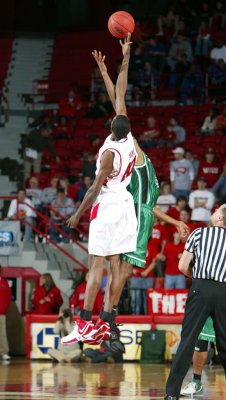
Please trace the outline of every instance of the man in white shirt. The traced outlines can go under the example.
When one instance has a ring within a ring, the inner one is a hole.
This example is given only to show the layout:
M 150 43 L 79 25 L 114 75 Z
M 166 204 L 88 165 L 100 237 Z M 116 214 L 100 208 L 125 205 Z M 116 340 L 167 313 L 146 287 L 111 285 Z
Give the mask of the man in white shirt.
M 34 240 L 33 237 L 33 233 L 32 229 L 26 222 L 30 224 L 35 226 L 35 219 L 36 215 L 34 211 L 33 210 L 33 205 L 30 199 L 26 197 L 26 193 L 25 189 L 19 189 L 17 195 L 17 199 L 12 200 L 7 214 L 7 218 L 11 220 L 19 220 L 21 221 L 21 225 L 22 229 L 24 226 L 24 233 L 23 240 L 27 242 L 31 242 Z
M 217 46 L 213 48 L 210 53 L 210 59 L 216 62 L 220 59 L 223 59 L 225 63 L 226 61 L 226 46 L 221 43 L 223 42 L 219 41 L 218 41 L 216 45 Z
M 189 206 L 192 210 L 191 219 L 193 221 L 201 221 L 207 223 L 209 220 L 211 215 L 211 211 L 214 205 L 215 200 L 215 196 L 214 195 L 210 190 L 206 189 L 207 183 L 205 177 L 199 177 L 197 181 L 197 185 L 198 189 L 194 191 L 191 192 L 189 196 Z
M 170 178 L 172 189 L 173 195 L 177 198 L 183 196 L 188 199 L 190 191 L 194 178 L 194 170 L 192 165 L 190 161 L 184 158 L 184 148 L 178 147 L 172 151 L 176 160 L 170 163 Z
M 175 205 L 176 204 L 176 200 L 175 196 L 171 193 L 171 187 L 170 183 L 166 182 L 163 182 L 162 186 L 161 184 L 161 195 L 158 197 L 156 206 L 161 209 L 163 212 L 167 212 L 170 207 Z

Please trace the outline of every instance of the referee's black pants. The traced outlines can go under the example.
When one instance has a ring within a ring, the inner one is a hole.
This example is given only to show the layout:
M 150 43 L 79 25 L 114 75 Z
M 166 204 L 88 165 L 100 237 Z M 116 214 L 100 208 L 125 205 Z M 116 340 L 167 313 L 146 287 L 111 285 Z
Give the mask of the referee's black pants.
M 192 360 L 195 344 L 198 337 L 206 320 L 210 315 L 213 319 L 213 322 L 216 334 L 216 344 L 220 359 L 226 373 L 226 283 L 222 283 L 212 280 L 194 279 L 188 295 L 182 327 L 181 337 L 181 341 L 171 367 L 171 370 L 166 385 L 166 394 L 177 397 L 179 396 L 183 380 L 190 366 Z

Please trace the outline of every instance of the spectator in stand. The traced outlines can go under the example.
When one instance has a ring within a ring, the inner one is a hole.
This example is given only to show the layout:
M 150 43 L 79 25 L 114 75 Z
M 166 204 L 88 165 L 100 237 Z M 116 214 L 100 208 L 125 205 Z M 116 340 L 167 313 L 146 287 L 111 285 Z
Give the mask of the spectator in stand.
M 49 349 L 47 354 L 51 357 L 53 361 L 62 362 L 77 362 L 80 360 L 82 351 L 78 343 L 76 342 L 69 344 L 66 346 L 62 344 L 60 340 L 58 340 L 58 349 L 52 348 Z M 58 319 L 55 323 L 53 330 L 55 334 L 58 334 L 60 338 L 66 336 L 71 333 L 74 327 L 73 318 L 72 314 L 70 309 L 64 309 L 59 315 Z
M 83 180 L 83 183 L 78 193 L 76 200 L 76 207 L 77 209 L 83 200 L 87 191 L 91 186 L 92 185 L 92 181 L 90 177 L 89 176 L 85 176 Z
M 105 93 L 107 92 L 101 92 L 97 94 L 97 99 L 90 103 L 88 107 L 87 117 L 89 118 L 93 118 L 108 117 L 110 116 L 113 110 L 111 102 L 109 99 L 107 94 Z
M 95 160 L 95 156 L 94 154 L 89 152 L 89 154 L 88 152 L 85 161 L 84 159 L 84 163 L 82 166 L 82 172 L 83 178 L 85 177 L 89 177 L 93 180 L 95 178 L 96 164 Z M 99 144 L 99 138 L 97 138 L 98 140 L 98 148 L 100 147 Z
M 213 193 L 209 190 L 206 189 L 207 185 L 207 182 L 205 177 L 199 177 L 197 180 L 197 190 L 192 191 L 189 196 L 189 207 L 190 207 L 192 211 L 191 218 L 192 221 L 199 221 L 203 222 L 207 224 L 209 222 L 211 214 L 211 211 L 214 205 L 215 201 L 215 197 Z
M 161 14 L 157 19 L 157 25 L 158 29 L 157 36 L 162 36 L 164 35 L 164 31 L 166 28 L 167 32 L 169 30 L 175 29 L 177 23 L 179 18 L 178 14 L 175 11 L 175 5 L 171 3 L 170 3 L 165 13 L 161 13 Z
M 192 48 L 190 43 L 183 35 L 179 34 L 178 34 L 172 42 L 171 46 L 170 47 L 168 56 L 166 60 L 172 72 L 173 70 L 174 72 L 177 62 L 181 60 L 182 56 L 182 55 L 186 55 L 187 60 L 191 63 L 192 61 Z
M 219 59 L 223 59 L 226 64 L 226 45 L 223 45 L 221 41 L 219 40 L 217 40 L 216 45 L 211 51 L 210 54 L 210 58 L 215 64 Z
M 26 194 L 31 200 L 33 205 L 36 209 L 40 211 L 41 209 L 41 203 L 42 191 L 43 190 L 39 189 L 39 182 L 37 177 L 33 176 L 29 179 L 29 188 L 26 189 Z
M 75 212 L 75 206 L 73 200 L 65 195 L 65 192 L 63 188 L 59 188 L 57 191 L 57 195 L 55 200 L 51 203 L 50 216 L 51 216 L 50 221 L 59 226 L 64 233 L 70 234 L 70 229 L 66 223 L 67 219 Z M 69 242 L 69 238 L 60 233 L 54 226 L 50 225 L 49 232 L 51 240 L 58 243 L 62 242 L 67 243 Z
M 67 96 L 63 97 L 60 101 L 59 104 L 59 115 L 70 118 L 76 116 L 78 112 L 82 107 L 82 103 L 80 97 L 78 93 L 78 89 L 79 88 L 76 87 L 69 89 Z
M 43 151 L 48 150 L 51 155 L 55 157 L 57 162 L 60 162 L 60 158 L 58 157 L 56 152 L 52 144 L 51 138 L 50 136 L 52 131 L 49 126 L 43 126 L 39 129 L 35 129 L 30 132 L 27 136 L 25 140 L 25 147 L 24 170 L 24 180 L 30 177 L 33 168 L 33 173 L 39 173 L 41 169 L 42 155 Z
M 137 75 L 140 69 L 142 69 L 144 62 L 143 49 L 142 45 L 137 45 L 131 55 L 130 60 L 129 70 L 131 82 L 134 83 L 136 82 Z
M 51 186 L 44 188 L 42 192 L 41 201 L 42 205 L 47 205 L 51 204 L 56 197 L 58 184 L 59 182 L 59 178 L 57 177 L 53 177 L 51 180 Z
M 11 291 L 7 280 L 2 277 L 2 268 L 0 264 L 0 355 L 1 359 L 5 361 L 10 360 L 10 356 L 8 355 L 9 349 L 7 336 L 6 329 L 6 314 L 10 304 L 11 300 Z
M 191 64 L 188 60 L 186 54 L 182 54 L 180 58 L 176 63 L 175 67 L 174 72 L 171 73 L 169 77 L 169 82 L 168 84 L 169 88 L 180 88 L 183 80 L 185 76 L 189 71 L 191 66 Z
M 25 189 L 19 189 L 17 193 L 17 199 L 12 200 L 7 214 L 7 219 L 12 220 L 19 220 L 21 223 L 21 229 L 23 233 L 23 241 L 28 242 L 33 242 L 34 240 L 32 229 L 28 224 L 30 224 L 33 226 L 37 225 L 36 224 L 36 220 L 35 222 L 36 215 L 32 208 L 33 208 L 33 205 L 30 199 L 26 197 L 26 193 Z
M 170 126 L 172 127 L 172 131 L 176 134 L 176 145 L 179 145 L 185 142 L 186 138 L 186 132 L 184 128 L 180 125 L 178 119 L 174 117 L 170 119 Z
M 205 160 L 201 160 L 198 171 L 198 176 L 201 176 L 206 178 L 207 183 L 207 187 L 210 188 L 216 183 L 222 171 L 222 167 L 216 156 L 216 154 L 214 148 L 210 147 L 211 148 L 208 148 L 205 154 Z
M 146 267 L 144 271 L 149 277 L 155 277 L 154 284 L 154 288 L 163 288 L 164 275 L 165 267 L 165 263 L 159 259 L 157 259 L 157 256 L 162 253 L 165 245 L 168 238 L 168 233 L 164 224 L 159 222 L 156 218 L 153 228 L 151 237 L 148 243 L 147 250 Z
M 63 115 L 60 115 L 59 118 L 58 122 L 54 128 L 53 132 L 54 138 L 61 139 L 70 138 L 72 131 L 70 126 L 69 125 L 69 118 Z M 73 118 L 72 116 L 71 118 Z
M 65 196 L 66 195 L 68 194 L 68 188 L 70 184 L 69 181 L 69 179 L 65 177 L 60 177 L 59 180 L 58 188 L 63 189 L 64 189 Z
M 179 105 L 183 105 L 187 104 L 188 98 L 190 96 L 196 104 L 202 104 L 203 102 L 205 90 L 204 76 L 202 71 L 199 65 L 193 64 L 192 64 L 189 71 L 188 72 L 183 78 L 180 89 L 180 100 Z
M 184 196 L 188 198 L 194 178 L 194 172 L 193 167 L 190 161 L 184 158 L 184 149 L 178 146 L 173 152 L 176 161 L 171 162 L 170 167 L 170 181 L 171 179 L 172 192 L 177 199 L 179 196 Z
M 71 298 L 70 303 L 70 310 L 71 308 L 73 314 L 80 314 L 80 311 L 83 309 L 84 305 L 85 292 L 89 273 L 87 272 L 84 277 L 84 281 L 76 287 L 76 288 Z M 100 311 L 101 311 L 103 303 L 103 296 L 101 290 L 102 289 L 99 289 L 94 305 L 92 313 L 95 315 L 99 315 Z
M 190 233 L 198 227 L 196 223 L 195 225 L 192 221 L 191 223 L 191 218 L 190 213 L 187 209 L 183 209 L 182 211 L 181 209 L 180 216 L 180 221 L 184 222 L 188 227 L 190 231 Z M 176 229 L 173 230 L 176 232 Z
M 226 82 L 226 64 L 224 60 L 222 59 L 218 59 L 215 64 L 211 65 L 208 72 L 209 85 L 211 85 L 211 95 L 216 95 L 220 96 L 222 93 L 222 88 L 223 90 L 225 89 L 221 87 L 224 86 Z
M 223 109 L 220 115 L 217 116 L 215 124 L 215 132 L 221 134 L 226 134 L 226 107 L 223 107 Z
M 226 161 L 223 166 L 223 171 L 219 178 L 215 184 L 211 189 L 217 198 L 222 204 L 226 203 Z
M 105 85 L 104 85 L 102 76 L 98 67 L 96 65 L 91 75 L 90 95 L 90 97 L 91 102 L 94 102 L 96 98 L 100 92 L 105 92 Z
M 161 138 L 159 141 L 159 146 L 170 147 L 175 146 L 176 144 L 176 134 L 173 129 L 173 127 L 169 120 L 169 122 L 165 128 L 163 130 Z
M 187 201 L 187 198 L 183 196 L 181 196 L 177 198 L 175 207 L 171 207 L 167 212 L 167 215 L 171 216 L 173 218 L 178 220 L 180 216 L 180 213 L 182 209 L 186 209 L 190 210 L 189 209 Z
M 150 99 L 154 99 L 156 94 L 156 90 L 160 85 L 160 79 L 159 70 L 158 72 L 156 68 L 154 68 L 150 61 L 146 61 L 144 64 L 143 68 L 139 70 L 138 77 L 136 84 L 139 87 L 144 90 L 143 91 L 144 97 L 149 100 Z
M 189 160 L 191 163 L 193 167 L 194 173 L 194 177 L 196 178 L 198 171 L 199 164 L 199 160 L 195 159 L 193 155 L 193 153 L 190 149 L 186 149 L 185 152 L 185 159 Z
M 160 129 L 155 118 L 152 116 L 148 116 L 146 124 L 147 128 L 144 132 L 139 138 L 141 147 L 147 149 L 158 146 L 157 145 L 160 134 Z
M 198 34 L 196 38 L 195 51 L 195 55 L 198 56 L 202 56 L 207 57 L 209 52 L 209 49 L 211 45 L 210 32 L 209 24 L 208 22 L 203 20 L 200 25 L 199 27 Z
M 171 190 L 171 186 L 169 182 L 162 182 L 161 187 L 161 191 L 156 203 L 157 207 L 161 209 L 163 212 L 167 212 L 172 205 L 173 207 L 176 203 L 176 199 L 174 195 L 172 194 Z
M 178 266 L 179 260 L 183 252 L 184 248 L 184 243 L 182 243 L 179 233 L 175 232 L 173 235 L 173 242 L 167 242 L 164 247 L 162 255 L 156 256 L 161 260 L 166 262 L 165 271 L 165 276 L 164 289 L 185 289 L 186 285 L 186 279 L 184 275 L 179 271 Z
M 155 37 L 151 36 L 146 42 L 145 51 L 145 56 L 146 60 L 150 61 L 153 66 L 160 72 L 163 72 L 164 68 L 165 60 L 165 56 L 166 52 L 165 47 L 163 43 L 159 41 L 157 41 Z
M 200 135 L 204 136 L 213 135 L 215 132 L 215 130 L 217 118 L 219 114 L 219 110 L 216 108 L 212 108 L 210 111 L 208 116 L 206 116 L 200 130 Z
M 225 22 L 226 14 L 225 6 L 222 1 L 217 1 L 215 5 L 215 10 L 214 8 L 211 20 L 211 25 L 214 25 L 216 31 L 222 31 L 223 30 L 225 26 Z
M 40 284 L 34 291 L 32 297 L 32 313 L 37 314 L 49 315 L 50 314 L 58 314 L 60 307 L 63 303 L 63 300 L 60 291 L 57 287 L 50 273 L 45 273 L 40 276 Z

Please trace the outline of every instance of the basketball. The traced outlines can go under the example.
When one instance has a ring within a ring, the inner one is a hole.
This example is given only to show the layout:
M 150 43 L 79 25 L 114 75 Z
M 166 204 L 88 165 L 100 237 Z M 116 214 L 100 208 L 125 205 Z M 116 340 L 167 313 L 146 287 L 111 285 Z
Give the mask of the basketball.
M 110 32 L 114 37 L 119 38 L 123 38 L 127 37 L 128 33 L 132 33 L 134 30 L 135 26 L 135 22 L 132 16 L 132 15 L 127 12 L 123 11 L 118 11 L 111 15 L 108 21 L 108 28 Z

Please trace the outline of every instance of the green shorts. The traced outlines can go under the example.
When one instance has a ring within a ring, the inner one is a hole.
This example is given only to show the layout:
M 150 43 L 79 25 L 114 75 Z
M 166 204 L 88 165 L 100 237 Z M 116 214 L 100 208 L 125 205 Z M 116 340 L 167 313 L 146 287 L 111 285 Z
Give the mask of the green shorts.
M 146 262 L 147 245 L 152 232 L 153 227 L 154 223 L 154 216 L 153 211 L 150 207 L 145 204 L 140 204 L 142 205 L 138 208 L 136 204 L 137 223 L 138 223 L 137 229 L 138 233 L 137 240 L 137 247 L 135 252 L 131 252 L 129 253 L 123 254 L 121 258 L 131 264 L 137 267 L 145 268 Z
M 202 340 L 206 341 L 215 342 L 216 340 L 215 331 L 213 326 L 213 322 L 211 317 L 208 317 L 208 318 L 205 323 L 200 334 L 198 338 L 198 340 Z

